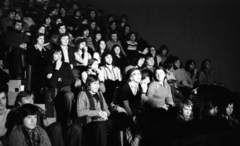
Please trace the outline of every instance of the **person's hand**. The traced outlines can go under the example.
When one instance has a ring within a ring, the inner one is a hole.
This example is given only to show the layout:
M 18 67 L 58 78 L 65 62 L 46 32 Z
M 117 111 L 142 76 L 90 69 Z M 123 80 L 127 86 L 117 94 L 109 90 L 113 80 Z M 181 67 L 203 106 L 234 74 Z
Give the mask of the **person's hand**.
M 78 78 L 75 82 L 74 86 L 76 87 L 80 87 L 81 85 L 81 80 L 79 79 Z
M 148 88 L 148 86 L 146 82 L 145 81 L 141 81 L 140 83 L 142 90 L 143 93 L 146 93 Z
M 101 111 L 100 110 L 99 115 L 102 119 L 107 120 L 108 119 L 107 114 L 107 112 L 105 111 Z
M 123 112 L 127 114 L 126 110 L 123 108 L 119 106 L 117 106 L 117 111 L 120 112 L 118 113 Z
M 84 47 L 83 48 L 84 52 L 87 53 L 88 51 L 88 47 L 86 46 Z
M 59 70 L 62 64 L 62 62 L 59 58 L 56 62 L 56 66 L 55 69 L 58 70 Z
M 195 67 L 194 72 L 195 76 L 197 73 L 197 69 Z
M 22 48 L 24 50 L 28 49 L 27 48 L 27 44 L 26 43 L 22 43 L 21 45 L 20 43 L 20 48 Z

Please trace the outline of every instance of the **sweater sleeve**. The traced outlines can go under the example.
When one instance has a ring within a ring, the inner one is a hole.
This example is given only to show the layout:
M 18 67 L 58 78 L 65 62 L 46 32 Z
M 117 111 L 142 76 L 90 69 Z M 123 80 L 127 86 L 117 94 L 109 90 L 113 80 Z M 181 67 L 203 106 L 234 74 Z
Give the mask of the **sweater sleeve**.
M 19 146 L 23 145 L 22 146 L 26 145 L 26 142 L 23 140 L 25 140 L 24 135 L 22 132 L 23 131 L 20 131 L 18 126 L 15 126 L 12 130 L 10 134 L 9 133 L 8 142 L 8 146 Z
M 155 82 L 151 82 L 153 83 L 150 83 L 147 93 L 147 95 L 151 100 L 154 95 L 156 86 Z
M 101 110 L 92 110 L 88 109 L 90 108 L 89 102 L 87 98 L 86 92 L 84 91 L 83 91 L 78 95 L 77 104 L 77 113 L 78 117 L 88 116 L 90 117 L 94 117 L 99 115 L 99 111 Z

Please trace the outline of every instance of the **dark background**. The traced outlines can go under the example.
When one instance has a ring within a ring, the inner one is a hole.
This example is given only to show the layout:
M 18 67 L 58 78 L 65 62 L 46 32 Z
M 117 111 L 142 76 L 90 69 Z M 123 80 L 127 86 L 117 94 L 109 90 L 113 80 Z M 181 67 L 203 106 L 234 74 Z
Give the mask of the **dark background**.
M 102 8 L 106 14 L 110 14 L 119 15 L 123 13 L 129 15 L 129 22 L 131 25 L 133 30 L 141 33 L 142 37 L 148 41 L 150 45 L 155 45 L 158 49 L 162 44 L 166 44 L 169 47 L 170 55 L 178 55 L 184 64 L 187 59 L 194 59 L 199 70 L 202 60 L 207 58 L 211 60 L 213 68 L 219 81 L 221 82 L 232 91 L 240 91 L 240 82 L 239 78 L 240 74 L 240 66 L 239 68 L 240 59 L 240 0 L 159 0 L 81 0 L 80 2 L 83 7 L 89 4 L 96 10 Z

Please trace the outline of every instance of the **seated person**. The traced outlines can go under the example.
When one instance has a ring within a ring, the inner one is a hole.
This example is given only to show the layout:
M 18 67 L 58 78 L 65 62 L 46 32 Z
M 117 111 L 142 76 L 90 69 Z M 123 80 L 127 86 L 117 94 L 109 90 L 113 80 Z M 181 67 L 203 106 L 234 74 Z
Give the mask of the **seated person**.
M 220 83 L 216 81 L 216 78 L 213 71 L 211 67 L 211 63 L 210 60 L 206 59 L 202 62 L 201 67 L 201 69 L 199 73 L 198 85 L 220 85 Z
M 188 75 L 193 82 L 193 84 L 194 86 L 197 82 L 198 78 L 197 77 L 198 71 L 196 67 L 196 64 L 194 60 L 189 59 L 188 61 L 187 59 L 185 66 L 185 70 Z
M 39 108 L 31 104 L 24 104 L 20 109 L 19 113 L 20 115 L 18 119 L 17 125 L 15 125 L 9 135 L 8 140 L 8 145 L 11 146 L 18 146 L 19 144 L 26 145 L 36 145 L 34 144 L 45 146 L 51 146 L 51 143 L 47 134 L 45 130 L 39 126 L 37 124 L 37 119 L 39 115 Z
M 7 131 L 6 123 L 10 109 L 7 109 L 7 101 L 8 101 L 6 92 L 0 89 L 0 145 L 6 145 L 7 141 L 7 137 L 5 135 Z
M 10 78 L 7 72 L 5 72 L 2 68 L 0 64 L 0 78 L 1 76 L 0 81 L 0 89 L 4 90 L 6 92 L 8 91 L 8 87 L 9 88 L 7 83 L 10 81 Z
M 220 115 L 221 121 L 222 121 L 224 125 L 222 126 L 231 127 L 239 126 L 239 122 L 235 115 L 234 114 L 234 105 L 233 101 L 229 100 L 227 100 L 222 104 L 221 109 Z
M 62 61 L 62 54 L 61 49 L 57 47 L 56 49 L 55 47 L 52 53 L 52 64 L 50 64 L 46 66 L 46 70 L 47 86 L 51 88 L 56 88 L 58 89 L 58 93 L 56 98 L 55 99 L 56 108 L 57 116 L 57 121 L 59 121 L 63 126 L 65 130 L 71 122 L 70 117 L 70 113 L 71 113 L 74 96 L 73 92 L 72 91 L 71 86 L 75 81 L 75 80 L 70 64 Z
M 151 101 L 150 104 L 149 102 L 151 108 L 163 108 L 167 110 L 169 105 L 174 105 L 172 97 L 171 89 L 166 80 L 166 76 L 165 69 L 162 67 L 158 68 L 156 68 L 154 72 L 154 81 L 150 83 L 149 88 L 147 94 L 147 95 Z
M 154 65 L 155 61 L 154 62 L 154 57 L 153 57 L 149 55 L 148 54 L 145 58 L 145 67 L 142 69 L 147 69 L 150 70 L 153 74 L 155 69 Z

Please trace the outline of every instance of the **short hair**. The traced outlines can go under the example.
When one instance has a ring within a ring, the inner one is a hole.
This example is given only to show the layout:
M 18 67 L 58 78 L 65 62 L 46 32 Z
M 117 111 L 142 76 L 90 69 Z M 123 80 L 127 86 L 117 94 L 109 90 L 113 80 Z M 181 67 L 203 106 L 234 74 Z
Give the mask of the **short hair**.
M 13 28 L 17 23 L 21 23 L 23 26 L 23 21 L 19 20 L 14 20 L 13 23 Z
M 7 11 L 7 15 L 8 15 L 13 12 L 17 13 L 16 12 L 14 9 L 10 9 Z
M 142 79 L 142 80 L 147 78 L 148 76 L 151 82 L 152 79 L 152 72 L 151 71 L 147 69 L 143 69 L 142 71 L 141 69 Z
M 124 18 L 126 18 L 126 20 L 128 20 L 128 16 L 124 14 L 123 13 L 120 17 L 120 21 L 121 20 Z
M 24 118 L 25 118 L 30 115 L 37 115 L 37 118 L 40 114 L 39 107 L 36 106 L 32 104 L 25 104 L 19 108 L 19 116 L 20 114 L 18 121 L 18 125 L 22 125 L 24 120 Z
M 62 33 L 64 34 L 59 34 L 58 41 L 59 44 L 61 44 L 61 40 L 62 38 L 67 36 L 69 39 L 70 39 L 69 36 L 69 34 L 67 33 Z M 70 41 L 70 40 L 69 40 L 69 41 Z
M 89 75 L 87 78 L 85 86 L 86 91 L 87 89 L 88 91 L 91 84 L 92 83 L 96 81 L 99 81 L 99 79 L 97 75 Z
M 163 70 L 166 75 L 166 71 L 164 67 L 158 67 L 154 69 L 153 77 L 155 81 L 157 81 L 156 76 L 156 72 L 159 70 Z
M 214 108 L 218 107 L 219 106 L 215 103 L 217 102 L 212 101 L 208 101 L 205 106 L 203 112 L 203 116 L 209 116 L 209 111 Z
M 41 33 L 37 33 L 34 38 L 33 43 L 36 44 L 37 43 L 37 39 L 42 36 L 44 36 L 44 40 L 45 39 L 45 35 Z
M 228 99 L 224 101 L 221 103 L 220 110 L 220 112 L 223 114 L 225 114 L 225 111 L 228 106 L 228 105 L 233 104 L 234 106 L 234 102 L 230 99 Z
M 202 61 L 201 66 L 201 70 L 204 70 L 205 68 L 205 64 L 206 62 L 210 62 L 210 63 L 212 62 L 208 59 L 206 59 Z
M 18 93 L 16 97 L 16 99 L 14 105 L 16 107 L 20 106 L 19 103 L 20 102 L 22 102 L 22 99 L 25 98 L 30 98 L 32 94 L 34 99 L 34 95 L 32 91 L 22 91 Z
M 88 60 L 88 67 L 93 66 L 91 65 L 95 62 L 98 62 L 98 60 L 94 58 L 92 58 Z
M 183 106 L 188 106 L 193 107 L 193 105 L 192 101 L 188 99 L 185 99 L 181 101 L 179 105 L 179 109 L 181 110 L 185 107 Z

